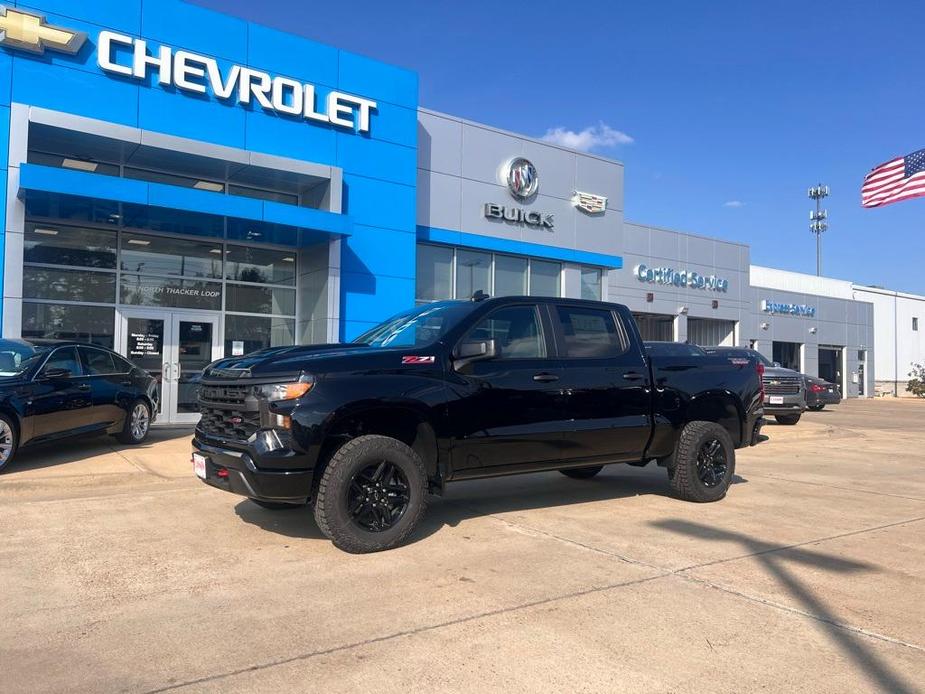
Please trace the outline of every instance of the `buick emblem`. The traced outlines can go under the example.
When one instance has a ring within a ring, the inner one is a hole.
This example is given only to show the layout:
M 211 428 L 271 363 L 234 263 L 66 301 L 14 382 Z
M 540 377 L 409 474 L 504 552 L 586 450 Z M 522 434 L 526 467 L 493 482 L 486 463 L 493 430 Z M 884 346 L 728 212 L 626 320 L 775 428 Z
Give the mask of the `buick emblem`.
M 538 189 L 538 177 L 536 168 L 530 161 L 524 158 L 519 157 L 511 160 L 507 165 L 506 181 L 510 191 L 515 198 L 525 200 L 530 198 L 535 195 Z

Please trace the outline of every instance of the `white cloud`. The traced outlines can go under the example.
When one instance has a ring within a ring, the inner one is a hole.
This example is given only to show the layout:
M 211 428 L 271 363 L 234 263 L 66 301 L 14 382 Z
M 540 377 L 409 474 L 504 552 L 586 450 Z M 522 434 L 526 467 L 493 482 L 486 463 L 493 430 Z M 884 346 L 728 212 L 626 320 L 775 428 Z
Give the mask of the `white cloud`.
M 601 121 L 597 126 L 589 126 L 578 132 L 561 127 L 551 128 L 543 135 L 542 140 L 580 151 L 588 152 L 594 149 L 634 143 L 634 139 L 625 133 L 614 129 Z
M 723 202 L 723 206 L 729 208 L 739 208 L 744 207 L 746 203 L 742 201 L 738 200 L 731 200 L 724 203 Z

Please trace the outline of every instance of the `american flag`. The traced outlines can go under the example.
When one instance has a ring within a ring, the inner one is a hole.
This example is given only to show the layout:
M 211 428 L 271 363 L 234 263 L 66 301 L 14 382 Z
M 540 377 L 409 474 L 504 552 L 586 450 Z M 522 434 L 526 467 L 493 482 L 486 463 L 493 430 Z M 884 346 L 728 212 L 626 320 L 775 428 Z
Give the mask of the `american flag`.
M 875 168 L 865 177 L 862 189 L 862 206 L 869 208 L 880 206 L 925 195 L 925 148 L 906 156 L 894 159 Z

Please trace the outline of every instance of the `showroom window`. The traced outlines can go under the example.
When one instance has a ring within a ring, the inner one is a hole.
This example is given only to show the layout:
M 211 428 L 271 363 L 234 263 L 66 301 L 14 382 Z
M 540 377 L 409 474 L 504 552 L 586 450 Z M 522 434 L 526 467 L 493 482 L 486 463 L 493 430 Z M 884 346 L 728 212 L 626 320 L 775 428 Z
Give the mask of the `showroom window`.
M 582 266 L 581 271 L 581 299 L 601 301 L 602 297 L 602 270 L 598 268 Z
M 492 296 L 561 296 L 562 263 L 518 256 L 427 244 L 419 244 L 417 248 L 417 269 L 416 302 L 421 303 L 452 299 L 468 299 L 476 292 L 481 290 Z
M 124 229 L 126 210 L 67 209 L 63 197 L 55 201 L 55 206 L 32 206 L 24 229 L 23 302 L 22 336 L 28 338 L 70 339 L 115 348 L 116 305 L 225 312 L 226 353 L 230 356 L 239 353 L 243 341 L 245 353 L 261 348 L 295 344 L 297 255 L 294 249 L 252 246 Z M 75 223 L 40 218 L 51 212 L 68 213 Z

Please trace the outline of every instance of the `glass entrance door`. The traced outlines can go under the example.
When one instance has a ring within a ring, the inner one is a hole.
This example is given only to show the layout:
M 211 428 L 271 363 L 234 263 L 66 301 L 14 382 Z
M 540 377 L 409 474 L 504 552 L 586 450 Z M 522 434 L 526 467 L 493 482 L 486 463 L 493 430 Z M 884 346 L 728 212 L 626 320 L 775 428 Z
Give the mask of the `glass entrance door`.
M 172 312 L 122 310 L 117 349 L 133 363 L 154 375 L 159 384 L 160 405 L 158 423 L 195 424 L 199 418 L 198 401 L 198 385 L 202 369 L 221 355 L 219 316 Z

